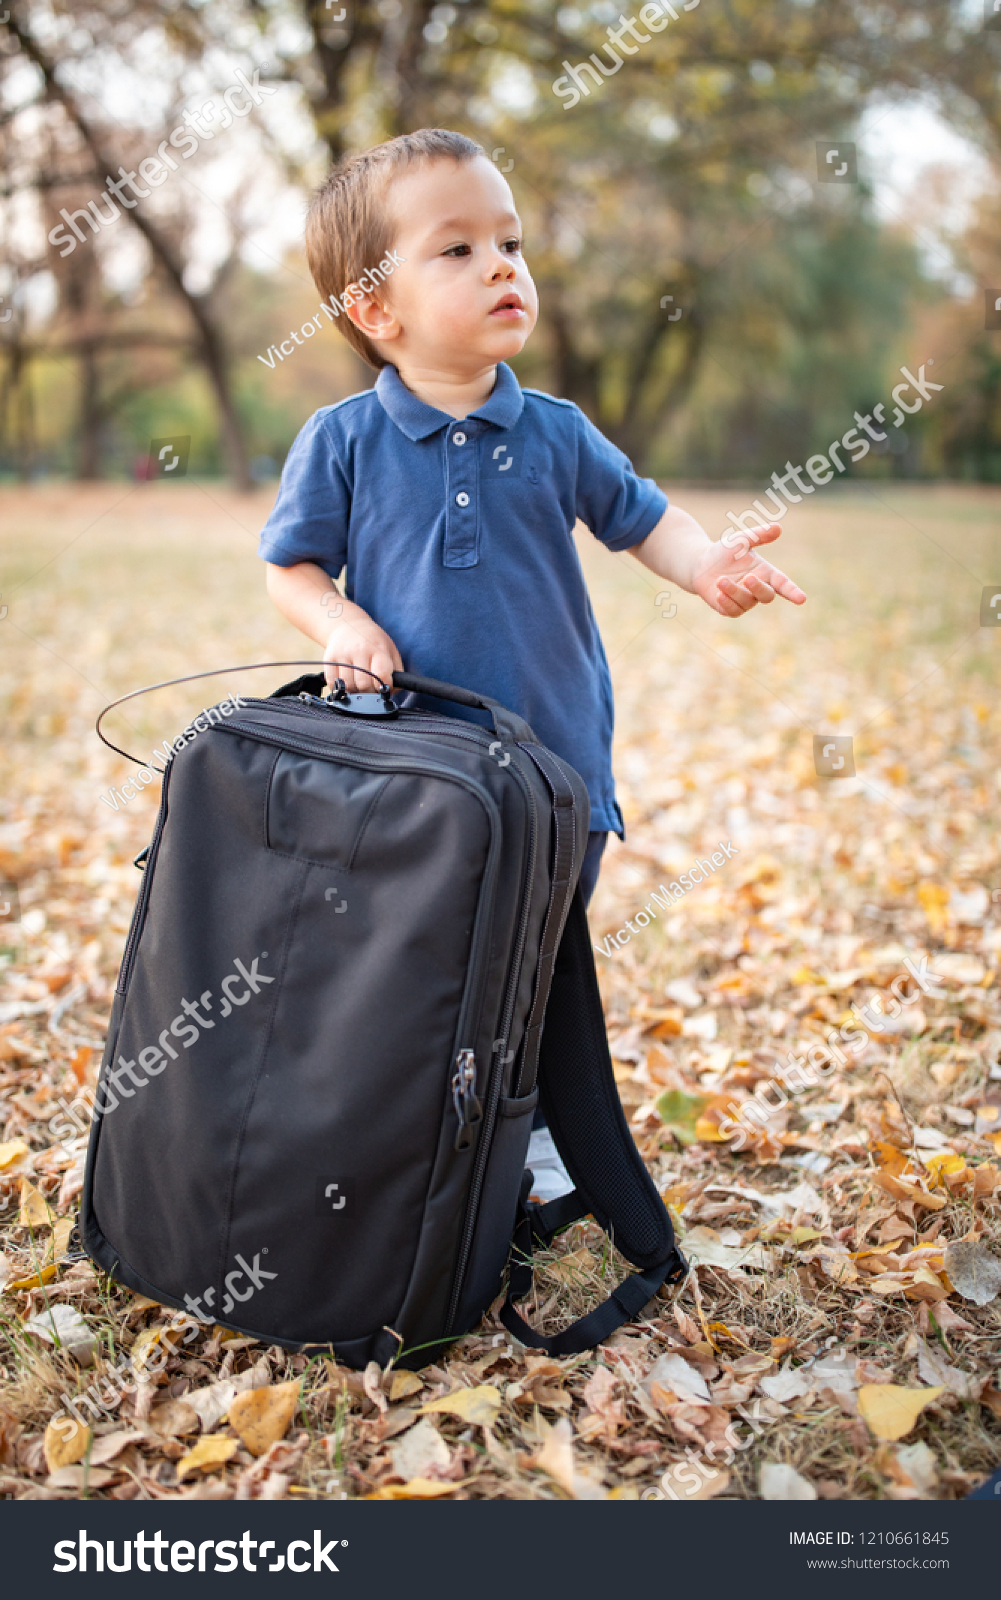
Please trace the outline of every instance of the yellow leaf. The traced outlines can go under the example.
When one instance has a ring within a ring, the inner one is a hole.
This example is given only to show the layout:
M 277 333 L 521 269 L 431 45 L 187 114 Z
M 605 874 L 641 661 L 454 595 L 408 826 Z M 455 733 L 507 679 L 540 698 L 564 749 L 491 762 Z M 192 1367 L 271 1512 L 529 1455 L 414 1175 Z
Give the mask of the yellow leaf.
M 639 1490 L 634 1486 L 628 1486 L 620 1485 L 609 1491 L 607 1498 L 611 1501 L 622 1501 L 626 1500 L 630 1501 L 639 1499 Z
M 459 1416 L 465 1422 L 489 1427 L 493 1424 L 502 1404 L 501 1394 L 494 1385 L 488 1384 L 470 1388 L 459 1389 L 448 1395 L 426 1404 L 420 1408 L 420 1412 L 445 1412 Z
M 812 984 L 821 985 L 825 982 L 822 977 L 807 967 L 802 965 L 791 975 L 790 982 L 798 986 Z
M 700 1115 L 695 1124 L 695 1136 L 698 1141 L 707 1142 L 727 1142 L 732 1135 L 723 1135 L 720 1131 L 720 1124 Z
M 183 1334 L 183 1328 L 162 1324 L 144 1330 L 137 1336 L 130 1353 L 132 1364 L 136 1371 L 141 1371 L 152 1348 L 166 1339 L 171 1345 L 176 1344 Z
M 922 1158 L 933 1181 L 938 1182 L 943 1178 L 965 1171 L 966 1167 L 966 1161 L 963 1157 L 951 1151 L 941 1150 Z
M 575 1472 L 571 1422 L 566 1418 L 560 1418 L 558 1422 L 547 1431 L 542 1445 L 533 1458 L 533 1465 L 544 1472 L 568 1494 L 573 1497 L 575 1493 L 574 1482 Z
M 1001 1130 L 986 1136 L 996 1152 L 995 1153 L 1001 1155 Z
M 866 1384 L 858 1390 L 858 1409 L 874 1437 L 886 1441 L 898 1441 L 913 1429 L 922 1410 L 945 1391 L 942 1386 L 913 1389 L 891 1384 Z
M 29 1154 L 29 1147 L 22 1139 L 0 1143 L 0 1173 L 15 1164 L 22 1158 Z
M 394 1402 L 417 1393 L 424 1387 L 424 1382 L 412 1371 L 398 1371 L 393 1373 L 391 1380 L 389 1396 L 390 1401 Z
M 796 1247 L 813 1240 L 824 1237 L 822 1232 L 803 1226 L 798 1226 L 790 1231 L 786 1242 Z
M 873 1146 L 880 1168 L 894 1177 L 898 1177 L 907 1167 L 909 1163 L 909 1157 L 893 1144 L 885 1141 L 876 1141 Z
M 49 1282 L 56 1274 L 58 1268 L 56 1263 L 51 1263 L 43 1267 L 39 1271 L 24 1278 L 12 1281 L 6 1285 L 6 1290 L 11 1291 L 35 1288 Z
M 928 1210 L 939 1211 L 949 1203 L 945 1197 L 928 1193 L 914 1184 L 906 1183 L 886 1172 L 873 1174 L 876 1185 L 896 1198 L 911 1200 Z
M 255 1388 L 238 1394 L 229 1406 L 228 1421 L 247 1449 L 256 1456 L 264 1455 L 271 1445 L 284 1437 L 291 1423 L 298 1405 L 300 1386 L 299 1379 L 277 1385 Z
M 58 1219 L 53 1226 L 52 1237 L 54 1254 L 58 1258 L 65 1255 L 74 1225 L 74 1219 L 70 1217 Z
M 460 1486 L 455 1483 L 445 1483 L 417 1477 L 403 1484 L 394 1484 L 386 1485 L 363 1498 L 370 1500 L 421 1500 L 437 1498 L 454 1492 Z
M 81 1461 L 86 1454 L 93 1437 L 91 1429 L 64 1415 L 58 1424 L 53 1420 L 46 1428 L 43 1445 L 44 1454 L 50 1473 Z
M 22 1177 L 20 1189 L 20 1205 L 19 1226 L 32 1228 L 49 1227 L 51 1219 L 48 1206 L 41 1192 L 26 1178 Z
M 177 1480 L 179 1484 L 189 1474 L 195 1472 L 207 1472 L 222 1466 L 233 1457 L 238 1448 L 238 1439 L 214 1436 L 200 1439 L 177 1463 Z

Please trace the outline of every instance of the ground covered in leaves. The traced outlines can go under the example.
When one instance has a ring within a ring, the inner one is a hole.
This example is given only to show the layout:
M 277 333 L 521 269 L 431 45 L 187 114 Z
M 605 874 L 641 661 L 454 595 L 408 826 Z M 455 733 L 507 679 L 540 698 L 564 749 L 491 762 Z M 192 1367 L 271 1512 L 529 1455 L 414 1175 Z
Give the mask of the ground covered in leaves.
M 155 794 L 114 809 L 100 798 L 134 769 L 107 754 L 88 730 L 103 702 L 141 683 L 231 662 L 313 654 L 268 610 L 252 550 L 268 501 L 185 484 L 7 491 L 0 506 L 4 617 L 0 624 L 0 964 L 0 1495 L 10 1498 L 797 1498 L 959 1498 L 1001 1460 L 1001 1066 L 1001 859 L 996 832 L 1001 752 L 996 689 L 998 631 L 977 625 L 999 501 L 991 491 L 880 489 L 796 509 L 776 555 L 811 594 L 803 611 L 775 607 L 732 625 L 587 541 L 583 550 L 617 688 L 619 780 L 628 840 L 610 845 L 591 916 L 617 1080 L 636 1138 L 674 1218 L 692 1272 L 595 1353 L 555 1362 L 515 1346 L 493 1318 L 420 1373 L 350 1370 L 211 1328 L 178 1327 L 171 1312 L 121 1289 L 77 1256 L 71 1235 L 87 1139 L 86 1088 L 94 1082 L 137 878 L 130 861 L 151 834 Z M 569 1230 L 538 1272 L 531 1319 L 551 1332 L 595 1303 L 626 1268 L 592 1224 Z M 142 755 L 229 689 L 261 694 L 281 678 L 265 673 L 170 692 L 118 719 L 116 740 Z M 813 736 L 851 736 L 855 776 L 817 777 Z M 678 493 L 716 535 L 740 494 Z M 90 1425 L 67 1424 L 71 1400 Z

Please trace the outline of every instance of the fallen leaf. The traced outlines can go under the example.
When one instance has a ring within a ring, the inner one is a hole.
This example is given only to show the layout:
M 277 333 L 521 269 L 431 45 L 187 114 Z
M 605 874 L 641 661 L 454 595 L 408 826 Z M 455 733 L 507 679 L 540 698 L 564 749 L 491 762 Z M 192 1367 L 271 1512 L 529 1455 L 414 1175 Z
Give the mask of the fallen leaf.
M 944 1267 L 952 1285 L 963 1298 L 981 1306 L 993 1301 L 1001 1288 L 1001 1263 L 984 1244 L 974 1241 L 959 1241 L 948 1246 L 944 1253 Z
M 803 1372 L 787 1366 L 778 1372 L 760 1377 L 758 1385 L 762 1393 L 779 1402 L 788 1402 L 808 1394 L 812 1386 Z
M 129 1427 L 97 1439 L 90 1452 L 90 1463 L 95 1466 L 110 1462 L 131 1444 L 141 1442 L 145 1436 Z
M 69 1465 L 58 1469 L 50 1474 L 46 1482 L 46 1487 L 53 1489 L 68 1489 L 76 1491 L 78 1495 L 95 1490 L 105 1488 L 115 1480 L 116 1473 L 103 1467 L 88 1468 L 84 1465 Z
M 421 1412 L 445 1412 L 459 1416 L 463 1421 L 488 1427 L 492 1425 L 503 1403 L 499 1390 L 493 1385 L 488 1384 L 475 1387 L 459 1389 L 419 1408 Z
M 188 1393 L 184 1398 L 186 1404 L 194 1409 L 200 1420 L 203 1433 L 210 1433 L 228 1411 L 234 1397 L 245 1390 L 269 1384 L 270 1373 L 266 1358 L 248 1372 L 240 1374 L 236 1379 L 223 1379 Z
M 730 1473 L 724 1468 L 713 1469 L 700 1460 L 697 1470 L 690 1461 L 673 1464 L 661 1477 L 660 1485 L 664 1493 L 673 1498 L 700 1501 L 708 1500 L 725 1491 L 729 1485 Z M 615 1497 L 613 1491 L 609 1498 Z
M 924 1164 L 932 1179 L 936 1183 L 945 1178 L 959 1174 L 967 1170 L 965 1158 L 950 1150 L 939 1150 L 923 1158 Z
M 246 1448 L 255 1456 L 263 1456 L 271 1445 L 284 1437 L 292 1421 L 299 1401 L 300 1381 L 296 1379 L 282 1384 L 257 1387 L 236 1395 L 228 1408 L 228 1421 Z
M 657 1112 L 667 1128 L 682 1144 L 688 1146 L 698 1142 L 699 1137 L 696 1131 L 697 1121 L 704 1113 L 710 1102 L 710 1096 L 688 1094 L 681 1090 L 671 1089 L 661 1094 L 655 1102 Z
M 388 1406 L 388 1402 L 382 1386 L 382 1372 L 377 1362 L 371 1360 L 365 1368 L 362 1377 L 364 1393 L 381 1412 L 385 1412 Z
M 17 1167 L 30 1155 L 29 1147 L 23 1140 L 18 1139 L 0 1143 L 0 1172 L 10 1176 Z
M 718 1233 L 710 1227 L 700 1225 L 691 1229 L 684 1237 L 684 1252 L 692 1266 L 706 1265 L 729 1269 L 744 1267 L 768 1271 L 772 1263 L 771 1254 L 761 1245 L 752 1243 L 745 1246 L 734 1246 L 723 1243 Z
M 899 1199 L 911 1200 L 925 1208 L 934 1211 L 940 1210 L 949 1203 L 946 1198 L 929 1193 L 913 1184 L 905 1183 L 885 1172 L 880 1172 L 873 1175 L 874 1182 L 885 1191 Z
M 187 1434 L 194 1434 L 199 1431 L 200 1421 L 198 1412 L 185 1399 L 173 1399 L 152 1407 L 149 1420 L 151 1425 L 158 1433 L 171 1437 Z
M 34 1288 L 49 1282 L 56 1276 L 58 1269 L 58 1263 L 50 1263 L 29 1276 L 8 1282 L 5 1287 L 9 1291 L 16 1291 Z
M 50 1226 L 52 1220 L 48 1206 L 40 1190 L 26 1178 L 22 1176 L 20 1188 L 20 1202 L 19 1225 L 23 1227 L 38 1228 Z
M 893 1499 L 913 1499 L 932 1495 L 937 1487 L 938 1475 L 934 1454 L 926 1443 L 920 1441 L 910 1445 L 885 1444 L 877 1451 L 875 1459 L 877 1467 L 896 1487 L 890 1491 Z
M 42 1338 L 47 1342 L 62 1348 L 81 1366 L 89 1366 L 93 1360 L 97 1345 L 96 1337 L 80 1313 L 74 1307 L 64 1304 L 57 1304 L 24 1324 L 25 1330 Z
M 817 1492 L 813 1485 L 790 1465 L 785 1463 L 763 1463 L 760 1469 L 759 1478 L 759 1493 L 764 1501 L 808 1501 L 818 1499 Z
M 659 1356 L 642 1383 L 642 1387 L 653 1398 L 652 1389 L 658 1385 L 661 1390 L 673 1392 L 682 1402 L 706 1405 L 710 1404 L 710 1394 L 706 1383 L 695 1368 L 680 1353 L 668 1352 Z
M 45 1459 L 51 1473 L 82 1460 L 90 1446 L 93 1437 L 92 1430 L 73 1419 L 64 1417 L 60 1425 L 50 1422 L 46 1429 L 43 1444 Z
M 880 1168 L 891 1176 L 897 1177 L 909 1166 L 909 1157 L 903 1152 L 891 1143 L 876 1140 L 873 1147 Z
M 392 1374 L 390 1385 L 389 1400 L 393 1402 L 406 1398 L 419 1392 L 424 1386 L 424 1382 L 416 1373 L 409 1371 L 397 1371 Z
M 438 1498 L 455 1492 L 459 1485 L 455 1483 L 443 1483 L 417 1477 L 401 1485 L 388 1484 L 363 1498 L 370 1500 L 424 1500 Z
M 66 1254 L 71 1234 L 75 1225 L 75 1219 L 71 1217 L 58 1218 L 53 1225 L 52 1234 L 53 1253 L 57 1260 Z
M 891 1384 L 867 1384 L 860 1388 L 858 1394 L 859 1411 L 875 1438 L 888 1441 L 896 1441 L 911 1431 L 923 1409 L 945 1391 L 942 1386 L 912 1388 Z
M 948 1364 L 939 1349 L 929 1345 L 918 1337 L 918 1374 L 925 1382 L 932 1385 L 938 1384 L 964 1400 L 974 1399 L 981 1385 L 960 1369 Z
M 575 1473 L 572 1426 L 568 1418 L 560 1418 L 547 1432 L 541 1446 L 534 1455 L 532 1464 L 545 1473 L 571 1497 L 575 1496 Z
M 424 1418 L 403 1434 L 393 1446 L 390 1453 L 395 1474 L 405 1482 L 426 1477 L 430 1468 L 446 1469 L 450 1464 L 450 1452 L 448 1446 L 429 1418 Z
M 217 1436 L 198 1439 L 197 1443 L 177 1462 L 177 1478 L 178 1484 L 190 1474 L 196 1472 L 209 1472 L 224 1465 L 231 1459 L 239 1447 L 238 1439 Z

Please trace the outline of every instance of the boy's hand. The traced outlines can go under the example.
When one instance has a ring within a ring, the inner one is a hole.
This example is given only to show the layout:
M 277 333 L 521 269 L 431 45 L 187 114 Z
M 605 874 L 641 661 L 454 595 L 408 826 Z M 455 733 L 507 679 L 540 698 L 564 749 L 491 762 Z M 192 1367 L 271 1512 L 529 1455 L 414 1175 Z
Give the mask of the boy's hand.
M 733 618 L 743 615 L 757 604 L 770 604 L 778 594 L 797 605 L 805 602 L 806 594 L 781 570 L 754 553 L 754 547 L 772 542 L 782 534 L 781 524 L 773 523 L 766 527 L 725 536 L 721 541 L 710 544 L 699 559 L 693 573 L 692 590 L 719 614 Z
M 351 606 L 357 620 L 346 618 L 335 626 L 328 636 L 324 652 L 324 662 L 349 663 L 340 667 L 328 666 L 325 674 L 328 685 L 332 685 L 336 678 L 343 678 L 348 692 L 375 692 L 378 686 L 372 673 L 391 685 L 393 670 L 404 670 L 400 653 L 389 635 L 357 607 Z

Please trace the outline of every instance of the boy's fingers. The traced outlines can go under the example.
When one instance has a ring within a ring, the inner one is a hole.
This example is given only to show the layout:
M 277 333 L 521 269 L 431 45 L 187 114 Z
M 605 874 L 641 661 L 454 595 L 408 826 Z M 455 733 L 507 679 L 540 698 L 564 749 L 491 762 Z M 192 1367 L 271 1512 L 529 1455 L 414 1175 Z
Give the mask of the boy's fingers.
M 753 570 L 742 577 L 741 583 L 759 603 L 766 604 L 771 603 L 775 597 L 775 590 L 762 574 Z
M 756 603 L 755 598 L 733 580 L 722 577 L 717 584 L 720 601 L 719 609 L 724 615 L 734 618 L 743 614 Z

